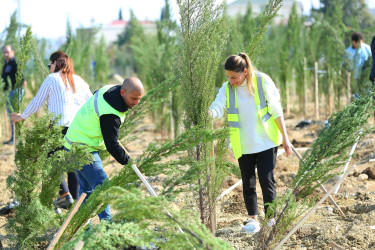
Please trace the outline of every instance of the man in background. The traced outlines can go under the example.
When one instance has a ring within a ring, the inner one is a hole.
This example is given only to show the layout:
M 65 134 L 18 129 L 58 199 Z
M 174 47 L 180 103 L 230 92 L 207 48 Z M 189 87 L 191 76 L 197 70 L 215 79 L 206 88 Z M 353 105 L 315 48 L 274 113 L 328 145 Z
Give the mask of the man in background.
M 15 55 L 14 50 L 11 45 L 7 45 L 3 48 L 4 60 L 4 65 L 2 71 L 2 80 L 4 83 L 4 93 L 9 90 L 7 103 L 6 107 L 8 112 L 9 118 L 11 113 L 10 107 L 14 108 L 13 103 L 15 92 L 16 78 L 18 67 Z M 9 141 L 5 141 L 4 144 L 13 144 L 14 134 L 13 124 L 10 120 L 11 126 L 11 137 Z M 23 79 L 23 83 L 22 87 L 26 87 L 26 81 L 23 75 L 22 74 Z M 23 89 L 22 92 L 23 94 Z
M 369 45 L 364 43 L 363 41 L 363 37 L 362 33 L 358 32 L 354 32 L 351 37 L 352 45 L 347 48 L 346 51 L 351 64 L 351 67 L 354 71 L 354 79 L 358 79 L 363 67 L 365 62 L 370 59 L 372 55 L 371 50 Z

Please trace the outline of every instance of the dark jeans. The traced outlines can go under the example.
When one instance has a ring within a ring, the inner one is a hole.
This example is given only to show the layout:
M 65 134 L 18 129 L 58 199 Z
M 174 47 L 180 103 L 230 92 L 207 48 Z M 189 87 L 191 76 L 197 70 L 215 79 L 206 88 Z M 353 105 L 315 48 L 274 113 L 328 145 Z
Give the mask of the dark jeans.
M 73 172 L 68 172 L 68 184 L 66 183 L 64 175 L 62 175 L 62 180 L 60 184 L 60 188 L 59 193 L 61 195 L 68 192 L 72 195 L 73 199 L 77 200 L 79 197 L 79 190 L 80 188 L 77 173 Z M 62 146 L 58 148 L 51 152 L 49 152 L 48 156 L 59 150 L 63 150 L 65 148 Z M 67 132 L 68 128 L 69 127 L 64 127 L 62 131 L 63 136 L 65 136 Z
M 80 194 L 85 193 L 87 194 L 85 201 L 89 197 L 96 187 L 102 185 L 108 178 L 104 170 L 101 159 L 98 152 L 90 152 L 93 156 L 94 160 L 89 163 L 89 164 L 82 166 L 82 169 L 76 171 L 78 175 L 78 178 L 80 186 Z M 110 211 L 110 206 L 108 205 L 105 209 L 98 214 L 99 220 L 106 220 L 110 221 L 112 218 Z
M 273 170 L 274 170 L 276 162 L 277 151 L 277 147 L 275 147 L 258 153 L 252 154 L 247 154 L 243 155 L 238 159 L 243 183 L 243 195 L 246 207 L 249 215 L 251 216 L 258 215 L 257 203 L 256 184 L 256 179 L 255 168 L 257 168 L 257 171 L 261 188 L 262 189 L 263 199 L 264 204 L 268 203 L 272 203 L 276 196 L 275 182 Z M 265 213 L 267 213 L 268 205 L 264 205 Z
M 13 104 L 15 92 L 15 90 L 11 90 L 8 94 L 8 99 L 6 103 L 6 107 L 10 121 L 11 127 L 11 139 L 9 140 L 13 140 L 14 138 L 14 132 L 13 123 L 11 119 L 11 115 L 12 111 L 10 110 L 13 110 L 13 113 L 15 108 Z M 19 98 L 18 96 L 20 102 L 24 93 L 24 89 L 22 89 Z

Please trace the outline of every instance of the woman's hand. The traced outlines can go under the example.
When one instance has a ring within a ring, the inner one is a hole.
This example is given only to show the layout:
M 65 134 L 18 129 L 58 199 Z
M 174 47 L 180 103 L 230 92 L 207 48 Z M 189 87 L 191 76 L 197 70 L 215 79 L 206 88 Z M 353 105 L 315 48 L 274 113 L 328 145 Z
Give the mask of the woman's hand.
M 291 154 L 292 150 L 292 145 L 289 140 L 288 138 L 284 138 L 283 141 L 283 147 L 285 151 L 287 157 Z
M 15 123 L 23 121 L 24 119 L 22 118 L 20 113 L 11 113 L 11 120 L 13 121 L 14 125 Z

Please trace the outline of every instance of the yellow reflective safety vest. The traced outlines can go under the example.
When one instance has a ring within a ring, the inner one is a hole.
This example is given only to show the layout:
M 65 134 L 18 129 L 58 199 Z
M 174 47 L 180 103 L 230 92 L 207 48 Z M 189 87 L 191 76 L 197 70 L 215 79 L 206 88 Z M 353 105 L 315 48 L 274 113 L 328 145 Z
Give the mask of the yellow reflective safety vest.
M 268 105 L 264 93 L 264 82 L 263 78 L 259 72 L 256 72 L 256 77 L 253 78 L 254 92 L 254 98 L 257 109 L 257 113 L 262 121 L 263 125 L 268 136 L 278 147 L 282 142 L 282 135 L 270 113 L 268 113 Z M 229 85 L 229 80 L 226 85 L 227 105 L 228 126 L 230 131 L 230 140 L 234 155 L 236 159 L 240 158 L 242 154 L 240 135 L 239 113 L 238 112 L 236 86 Z
M 68 149 L 70 149 L 72 144 L 76 143 L 87 146 L 91 152 L 102 150 L 106 149 L 100 125 L 100 116 L 107 114 L 113 114 L 119 116 L 122 124 L 123 124 L 127 112 L 121 112 L 115 109 L 107 103 L 103 97 L 104 93 L 115 85 L 108 85 L 101 88 L 80 108 L 75 117 L 69 128 L 65 137 L 64 136 L 65 141 L 64 146 Z

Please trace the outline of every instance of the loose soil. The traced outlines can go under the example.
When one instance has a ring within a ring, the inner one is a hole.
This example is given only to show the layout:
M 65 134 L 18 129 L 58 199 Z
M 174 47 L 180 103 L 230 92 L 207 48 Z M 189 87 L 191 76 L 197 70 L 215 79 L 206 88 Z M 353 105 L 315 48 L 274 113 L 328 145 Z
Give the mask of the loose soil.
M 339 191 L 333 198 L 347 216 L 339 216 L 335 208 L 327 201 L 322 204 L 300 229 L 284 244 L 283 249 L 331 249 L 334 244 L 346 249 L 375 249 L 375 228 L 371 229 L 375 224 L 375 179 L 366 178 L 359 174 L 369 167 L 375 166 L 375 162 L 368 161 L 375 158 L 375 136 L 371 133 L 359 143 L 350 165 L 355 164 L 356 168 L 353 174 L 343 181 Z M 250 235 L 240 231 L 242 227 L 248 218 L 242 195 L 242 187 L 241 185 L 217 202 L 217 227 L 216 236 L 228 242 L 236 249 L 252 249 L 257 235 Z M 324 126 L 322 121 L 314 122 L 310 125 L 303 128 L 295 128 L 301 120 L 294 117 L 286 117 L 285 120 L 290 140 L 294 142 L 295 148 L 308 147 L 317 137 L 317 132 Z M 7 202 L 12 201 L 13 197 L 10 191 L 6 189 L 6 178 L 14 172 L 14 146 L 2 145 L 0 149 L 0 199 L 1 207 L 5 206 Z M 294 155 L 287 157 L 283 154 L 278 157 L 275 173 L 277 191 L 278 195 L 282 195 L 290 184 L 298 169 L 298 158 Z M 137 129 L 143 132 L 136 141 L 126 145 L 128 150 L 132 157 L 138 157 L 150 142 L 157 142 L 163 140 L 162 136 L 148 120 Z M 0 216 L 0 234 L 1 248 L 12 249 L 5 226 L 7 222 L 8 216 Z M 112 159 L 108 159 L 105 163 L 105 170 L 109 176 L 122 167 Z M 224 183 L 223 190 L 240 180 L 234 176 L 229 176 Z M 263 205 L 260 186 L 258 182 L 258 207 L 262 218 Z M 164 178 L 162 175 L 155 178 L 149 177 L 151 182 L 157 187 Z M 324 184 L 328 190 L 333 185 L 333 181 Z M 232 162 L 236 163 L 231 152 L 229 158 Z M 98 223 L 98 219 L 94 218 L 94 223 Z M 2 137 L 3 141 L 9 138 Z M 304 150 L 299 152 L 303 154 Z

